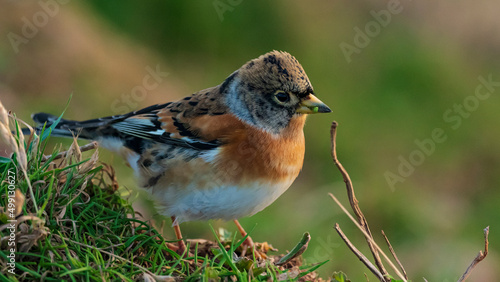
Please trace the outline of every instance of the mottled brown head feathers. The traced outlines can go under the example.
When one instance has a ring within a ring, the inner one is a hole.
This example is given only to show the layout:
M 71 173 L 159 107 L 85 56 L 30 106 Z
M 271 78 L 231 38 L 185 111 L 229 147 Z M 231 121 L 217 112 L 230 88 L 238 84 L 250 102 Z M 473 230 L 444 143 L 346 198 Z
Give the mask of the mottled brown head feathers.
M 225 96 L 225 100 L 228 110 L 244 122 L 271 133 L 278 134 L 287 127 L 293 117 L 297 115 L 302 102 L 313 92 L 312 86 L 304 70 L 297 59 L 288 53 L 279 51 L 272 51 L 248 62 L 226 79 L 220 86 L 220 91 Z
M 295 57 L 286 52 L 280 51 L 272 51 L 248 62 L 239 69 L 239 77 L 240 77 L 251 86 L 263 88 L 272 91 L 278 89 L 280 89 L 286 92 L 291 92 L 303 95 L 306 95 L 313 92 L 312 86 L 302 66 Z

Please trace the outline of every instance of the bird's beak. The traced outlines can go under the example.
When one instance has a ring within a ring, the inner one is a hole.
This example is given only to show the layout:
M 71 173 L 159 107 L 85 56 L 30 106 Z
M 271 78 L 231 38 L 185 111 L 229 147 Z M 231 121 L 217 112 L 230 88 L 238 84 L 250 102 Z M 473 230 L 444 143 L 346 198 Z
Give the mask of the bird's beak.
M 299 108 L 295 111 L 298 113 L 306 114 L 323 113 L 327 113 L 331 112 L 331 109 L 325 104 L 315 96 L 312 94 L 307 95 L 302 102 L 299 103 Z

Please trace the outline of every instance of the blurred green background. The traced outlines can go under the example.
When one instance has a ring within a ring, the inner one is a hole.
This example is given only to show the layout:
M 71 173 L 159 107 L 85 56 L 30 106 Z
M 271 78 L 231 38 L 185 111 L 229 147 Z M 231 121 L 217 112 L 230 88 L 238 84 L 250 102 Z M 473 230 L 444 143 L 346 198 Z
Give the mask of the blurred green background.
M 39 1 L 3 1 L 0 13 L 0 96 L 2 103 L 26 121 L 32 112 L 42 111 L 60 114 L 71 92 L 73 97 L 65 118 L 86 119 L 121 113 L 156 103 L 163 103 L 218 84 L 245 62 L 273 49 L 288 51 L 302 63 L 319 97 L 333 109 L 333 114 L 310 116 L 306 126 L 306 155 L 303 171 L 291 188 L 269 208 L 252 217 L 240 220 L 256 241 L 268 241 L 282 252 L 291 249 L 305 231 L 311 232 L 312 240 L 304 256 L 308 262 L 331 260 L 320 271 L 323 277 L 341 269 L 354 281 L 364 281 L 368 271 L 346 247 L 332 228 L 337 221 L 354 244 L 368 256 L 369 252 L 362 235 L 327 195 L 331 191 L 347 206 L 344 183 L 330 158 L 329 129 L 332 120 L 338 120 L 338 156 L 350 174 L 361 206 L 379 243 L 384 246 L 379 230 L 384 229 L 412 280 L 447 281 L 457 280 L 483 245 L 483 227 L 491 226 L 490 253 L 472 274 L 471 281 L 493 281 L 499 276 L 500 178 L 499 114 L 500 94 L 499 80 L 500 20 L 497 13 L 500 3 L 493 1 L 351 1 L 245 1 L 241 0 L 191 1 L 70 1 L 43 0 Z M 102 151 L 102 161 L 113 164 L 118 172 L 118 181 L 126 188 L 135 187 L 130 171 L 119 158 Z M 169 73 L 159 79 L 157 87 L 142 95 L 134 95 L 134 87 L 141 86 L 148 67 Z M 181 225 L 186 238 L 212 238 L 208 223 L 192 222 Z M 387 180 L 388 171 L 397 175 L 401 160 L 414 161 L 414 169 L 391 186 Z M 436 128 L 441 129 L 447 140 L 432 147 L 429 143 Z M 481 77 L 494 83 L 478 90 L 483 100 L 475 96 Z M 236 231 L 232 224 L 216 221 L 212 225 Z M 164 230 L 168 238 L 174 238 L 167 219 Z M 416 143 L 426 143 L 430 151 L 425 154 Z M 136 192 L 129 196 L 142 209 Z M 54 145 L 65 140 L 56 138 Z

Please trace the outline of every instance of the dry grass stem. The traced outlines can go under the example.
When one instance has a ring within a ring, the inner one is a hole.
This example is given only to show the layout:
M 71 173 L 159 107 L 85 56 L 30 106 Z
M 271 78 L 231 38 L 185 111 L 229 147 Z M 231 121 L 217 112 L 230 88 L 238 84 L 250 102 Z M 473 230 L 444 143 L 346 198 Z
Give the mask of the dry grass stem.
M 386 233 L 382 230 L 381 232 L 387 244 L 390 251 L 397 263 L 403 273 L 404 277 L 408 280 L 408 277 L 406 272 L 403 266 L 397 256 L 389 240 L 385 234 Z
M 338 223 L 335 223 L 335 228 L 337 232 L 349 248 L 370 271 L 381 281 L 385 281 L 386 280 L 384 277 L 376 267 L 354 246 L 342 231 L 340 228 Z
M 18 120 L 14 116 L 9 114 L 6 110 L 0 101 L 0 139 L 3 139 L 7 145 L 11 148 L 12 152 L 16 154 L 16 158 L 28 186 L 31 198 L 35 205 L 36 212 L 38 213 L 38 209 L 31 184 L 30 180 L 27 173 L 27 157 L 25 148 L 24 143 L 24 138 L 23 134 L 18 134 L 18 138 L 14 135 L 10 129 L 9 121 L 9 117 Z M 14 123 L 16 124 L 16 128 L 20 133 L 21 129 L 18 123 Z
M 368 234 L 363 228 L 352 216 L 347 210 L 333 194 L 329 193 L 330 197 L 332 197 L 332 198 L 343 211 L 353 222 L 364 235 L 372 244 L 383 256 L 384 258 L 391 267 L 402 280 L 406 282 L 408 280 L 404 278 L 404 277 L 399 271 L 398 269 L 389 258 L 378 245 L 374 240 L 373 238 L 368 235 Z M 385 281 L 387 280 L 383 280 L 381 281 Z
M 379 250 L 399 277 L 404 281 L 407 281 L 404 277 L 380 248 L 374 241 L 366 219 L 363 214 L 359 206 L 357 198 L 355 196 L 353 185 L 348 173 L 338 160 L 336 150 L 336 131 L 338 124 L 335 120 L 331 127 L 331 155 L 335 164 L 341 173 L 346 186 L 347 193 L 350 204 L 358 220 L 357 223 L 343 207 L 343 209 L 362 231 L 373 256 L 378 269 L 383 275 L 385 279 L 380 281 L 390 281 L 389 275 L 383 264 L 379 254 Z M 342 207 L 339 201 L 331 194 L 329 195 Z
M 336 152 L 336 130 L 338 123 L 334 120 L 331 127 L 331 155 L 334 162 L 337 167 L 341 173 L 344 181 L 346 185 L 349 201 L 357 218 L 360 225 L 361 225 L 368 235 L 366 238 L 368 245 L 373 255 L 376 264 L 381 273 L 385 276 L 389 275 L 382 263 L 379 255 L 376 249 L 369 238 L 372 237 L 368 224 L 362 212 L 359 207 L 352 185 L 352 182 L 346 170 L 338 160 Z
M 95 149 L 98 147 L 98 143 L 96 141 L 92 141 L 91 143 L 81 146 L 79 148 L 80 153 L 83 152 Z M 54 160 L 60 159 L 67 156 L 69 149 L 68 151 L 64 151 L 57 154 L 53 159 Z M 46 161 L 52 157 L 53 156 L 44 156 L 42 159 L 42 161 Z
M 465 281 L 479 262 L 480 262 L 487 256 L 488 252 L 489 241 L 488 240 L 489 230 L 489 226 L 483 230 L 484 232 L 484 238 L 485 244 L 484 253 L 483 251 L 479 251 L 479 253 L 474 259 L 465 272 L 462 276 L 458 281 L 459 282 Z

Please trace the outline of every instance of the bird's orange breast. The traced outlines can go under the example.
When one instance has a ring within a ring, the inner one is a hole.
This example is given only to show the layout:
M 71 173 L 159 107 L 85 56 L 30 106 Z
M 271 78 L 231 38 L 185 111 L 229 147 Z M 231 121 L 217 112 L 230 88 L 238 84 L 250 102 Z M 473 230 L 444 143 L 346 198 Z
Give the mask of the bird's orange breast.
M 236 182 L 263 181 L 277 182 L 286 181 L 296 178 L 302 167 L 304 157 L 305 145 L 303 130 L 305 120 L 305 116 L 299 116 L 292 119 L 289 126 L 279 135 L 273 135 L 246 124 L 243 128 L 236 128 L 232 133 L 227 136 L 226 144 L 222 147 L 218 159 L 223 161 L 218 163 L 218 169 Z

